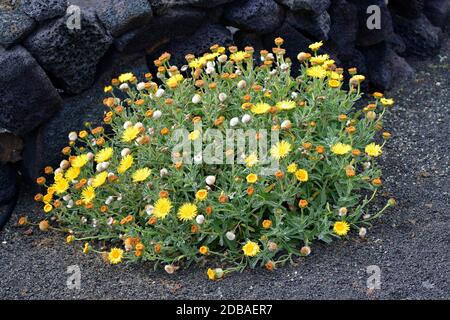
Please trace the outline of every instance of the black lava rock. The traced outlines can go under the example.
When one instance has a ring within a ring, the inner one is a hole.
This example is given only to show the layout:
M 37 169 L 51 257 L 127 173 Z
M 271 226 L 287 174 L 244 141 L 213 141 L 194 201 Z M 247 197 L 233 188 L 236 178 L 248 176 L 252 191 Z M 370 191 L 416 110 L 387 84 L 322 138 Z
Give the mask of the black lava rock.
M 8 47 L 15 44 L 19 42 L 27 35 L 33 30 L 36 24 L 34 20 L 26 15 L 26 14 L 18 10 L 6 10 L 4 11 L 0 11 L 0 45 Z
M 68 5 L 67 0 L 21 0 L 21 7 L 26 14 L 34 19 L 38 21 L 42 21 L 52 19 L 52 18 L 64 16 Z
M 331 24 L 328 44 L 332 47 L 334 51 L 340 54 L 353 50 L 356 44 L 356 39 L 358 27 L 358 11 L 355 5 L 344 0 L 338 0 L 333 2 L 333 3 L 329 10 L 329 13 L 331 17 Z
M 289 11 L 286 18 L 287 22 L 296 29 L 304 33 L 313 38 L 323 40 L 328 40 L 328 36 L 330 29 L 331 21 L 330 16 L 327 11 L 317 15 L 313 14 L 309 11 L 302 10 L 297 12 Z
M 99 0 L 95 6 L 97 14 L 100 20 L 110 33 L 114 36 L 118 36 L 134 28 L 136 28 L 146 24 L 151 19 L 153 15 L 151 7 L 147 0 Z
M 150 0 L 150 4 L 157 10 L 158 14 L 164 11 L 174 7 L 183 6 L 191 6 L 189 5 L 196 6 L 206 8 L 212 8 L 231 2 L 236 0 L 175 0 L 177 1 L 169 0 Z
M 319 14 L 327 10 L 331 3 L 331 0 L 275 0 L 278 2 L 286 6 L 291 10 L 293 11 L 304 10 L 312 11 L 316 14 Z
M 226 6 L 224 16 L 226 20 L 230 25 L 246 31 L 261 34 L 272 32 L 282 24 L 284 17 L 284 9 L 273 0 L 248 0 L 243 2 L 241 1 L 230 4 Z
M 0 165 L 0 206 L 6 203 L 14 197 L 17 191 L 17 175 L 12 165 L 8 164 L 4 165 Z
M 423 57 L 430 56 L 437 54 L 441 46 L 441 39 L 442 31 L 440 28 L 433 26 L 427 18 L 423 15 L 416 19 L 408 19 L 398 15 L 394 15 L 394 26 L 395 32 L 403 38 L 406 46 L 405 54 L 412 54 Z
M 61 102 L 61 98 L 44 72 L 31 55 L 23 47 L 17 46 L 10 50 L 5 50 L 0 48 L 0 107 L 2 112 L 0 112 L 0 128 L 3 128 L 17 135 L 23 135 L 31 131 L 50 118 L 55 111 L 59 108 Z
M 425 2 L 424 13 L 430 21 L 432 23 L 436 26 L 440 27 L 444 27 L 450 23 L 450 1 L 446 0 L 429 0 Z
M 383 42 L 370 47 L 366 47 L 361 49 L 365 57 L 368 75 L 369 80 L 371 84 L 375 89 L 383 91 L 391 87 L 392 81 L 392 70 L 389 63 L 388 48 L 387 44 Z
M 390 0 L 389 3 L 389 7 L 399 15 L 403 16 L 404 17 L 412 19 L 420 17 L 423 11 L 424 5 L 425 0 Z
M 218 24 L 206 23 L 187 39 L 180 38 L 176 38 L 171 42 L 166 50 L 172 54 L 171 62 L 179 65 L 185 63 L 185 55 L 190 53 L 196 55 L 200 55 L 208 51 L 212 44 L 218 44 L 224 46 L 230 46 L 233 42 L 233 38 L 231 32 L 226 28 Z
M 167 43 L 172 39 L 178 36 L 187 37 L 194 33 L 205 20 L 207 17 L 207 13 L 199 9 L 179 7 L 171 9 L 165 15 L 155 18 L 144 26 L 126 33 L 115 40 L 115 46 L 120 52 L 131 53 L 138 52 L 144 50 L 151 52 L 162 45 Z
M 68 93 L 73 94 L 79 93 L 88 88 L 93 83 L 95 78 L 97 65 L 112 43 L 112 38 L 103 28 L 97 20 L 95 13 L 89 10 L 81 10 L 81 23 L 80 28 L 68 28 L 66 16 L 50 22 L 28 37 L 24 44 L 45 70 L 49 73 L 56 84 L 57 84 Z
M 36 177 L 42 174 L 42 170 L 45 166 L 50 165 L 54 167 L 58 166 L 63 157 L 61 153 L 62 148 L 68 145 L 68 137 L 69 132 L 83 130 L 85 122 L 91 122 L 93 126 L 101 125 L 105 108 L 102 103 L 103 99 L 107 96 L 103 93 L 103 88 L 110 83 L 111 79 L 123 73 L 130 72 L 134 73 L 138 78 L 142 79 L 144 74 L 149 71 L 143 54 L 127 56 L 122 56 L 117 53 L 113 53 L 105 63 L 105 69 L 101 74 L 99 78 L 91 88 L 79 95 L 64 99 L 61 109 L 53 118 L 44 125 L 28 135 L 25 140 L 25 148 L 23 153 L 22 170 L 25 177 L 30 181 L 34 181 Z
M 245 31 L 237 31 L 233 36 L 234 41 L 236 45 L 240 48 L 244 48 L 247 46 L 251 46 L 255 49 L 254 58 L 260 59 L 260 54 L 259 54 L 261 50 L 265 49 L 264 46 L 261 36 L 256 34 L 244 32 Z

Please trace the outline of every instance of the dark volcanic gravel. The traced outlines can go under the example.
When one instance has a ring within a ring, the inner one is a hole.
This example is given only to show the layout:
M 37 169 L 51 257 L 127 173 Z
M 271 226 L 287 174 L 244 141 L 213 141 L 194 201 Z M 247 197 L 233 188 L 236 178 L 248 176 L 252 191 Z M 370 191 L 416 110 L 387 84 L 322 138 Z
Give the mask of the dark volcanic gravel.
M 62 235 L 54 231 L 45 234 L 35 229 L 31 235 L 24 235 L 25 228 L 15 227 L 20 215 L 27 215 L 36 222 L 44 216 L 37 209 L 29 192 L 24 191 L 12 218 L 0 235 L 0 299 L 180 299 L 420 299 L 450 299 L 450 249 L 449 225 L 450 207 L 450 169 L 450 44 L 448 40 L 440 55 L 428 61 L 412 61 L 417 73 L 414 79 L 401 82 L 391 94 L 398 101 L 385 122 L 386 129 L 393 133 L 393 138 L 385 149 L 383 157 L 385 198 L 379 205 L 392 195 L 397 198 L 399 205 L 387 211 L 368 233 L 368 241 L 362 243 L 354 233 L 348 241 L 336 241 L 330 245 L 314 244 L 312 256 L 300 260 L 297 266 L 288 266 L 269 272 L 259 269 L 232 274 L 218 282 L 207 281 L 203 267 L 192 267 L 170 276 L 163 271 L 155 271 L 148 265 L 109 266 L 97 254 L 83 255 L 80 245 L 66 245 Z M 377 264 L 381 271 L 381 290 L 368 290 L 366 267 Z M 78 265 L 81 270 L 81 289 L 67 289 L 67 266 Z

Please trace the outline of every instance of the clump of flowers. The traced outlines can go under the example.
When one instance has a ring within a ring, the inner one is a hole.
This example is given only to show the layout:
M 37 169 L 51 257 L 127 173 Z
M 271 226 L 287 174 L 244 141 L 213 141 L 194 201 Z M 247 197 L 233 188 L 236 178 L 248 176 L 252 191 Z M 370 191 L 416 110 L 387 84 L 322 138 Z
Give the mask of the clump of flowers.
M 69 133 L 69 145 L 61 151 L 68 157 L 55 171 L 48 166 L 44 171 L 52 177 L 38 178 L 38 183 L 46 187 L 46 192 L 35 197 L 43 206 L 45 212 L 55 217 L 68 233 L 67 243 L 82 241 L 84 253 L 99 252 L 113 265 L 125 261 L 150 261 L 172 274 L 182 265 L 206 260 L 212 266 L 206 271 L 210 280 L 221 279 L 227 272 L 258 266 L 273 270 L 276 266 L 311 253 L 314 239 L 329 242 L 334 238 L 344 237 L 353 229 L 366 236 L 366 225 L 394 203 L 392 199 L 379 212 L 371 212 L 369 205 L 382 184 L 381 172 L 376 163 L 390 134 L 382 131 L 382 118 L 394 100 L 384 98 L 381 93 L 374 94 L 373 102 L 362 109 L 355 108 L 354 103 L 361 98 L 360 84 L 365 78 L 351 69 L 349 82 L 344 81 L 344 73 L 327 54 L 319 54 L 322 42 L 310 45 L 311 53 L 298 53 L 301 69 L 298 78 L 291 75 L 291 63 L 282 47 L 283 39 L 276 38 L 274 52 L 260 51 L 262 63 L 255 63 L 252 46 L 240 51 L 235 47 L 212 46 L 211 51 L 200 57 L 186 56 L 187 64 L 180 68 L 170 64 L 170 54 L 164 53 L 155 63 L 158 70 L 156 81 L 149 73 L 141 83 L 131 72 L 121 75 L 103 90 L 111 96 L 104 99 L 104 127 L 91 127 L 88 123 L 85 131 Z M 265 140 L 268 145 L 262 155 L 259 148 L 237 147 L 239 139 L 253 139 L 262 146 Z M 108 242 L 111 249 L 102 251 L 96 241 Z M 264 139 L 264 131 L 278 138 L 275 142 Z M 207 150 L 216 155 L 222 153 L 223 157 L 207 158 Z M 225 144 L 225 137 L 234 142 Z

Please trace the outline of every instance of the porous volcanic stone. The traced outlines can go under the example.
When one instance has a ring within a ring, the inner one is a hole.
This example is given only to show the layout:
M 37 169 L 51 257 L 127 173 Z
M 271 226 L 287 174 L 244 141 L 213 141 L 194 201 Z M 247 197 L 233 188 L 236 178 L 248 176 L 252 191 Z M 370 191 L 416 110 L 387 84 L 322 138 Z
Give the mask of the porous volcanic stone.
M 0 44 L 7 47 L 17 43 L 21 40 L 33 30 L 36 24 L 34 20 L 26 15 L 26 14 L 18 10 L 7 10 L 3 11 L 0 11 Z
M 67 0 L 21 0 L 21 7 L 26 14 L 34 19 L 38 21 L 42 21 L 58 17 L 64 16 L 68 5 Z
M 208 51 L 212 44 L 218 44 L 224 46 L 230 46 L 233 42 L 233 38 L 231 32 L 226 28 L 218 24 L 206 23 L 187 39 L 177 38 L 170 42 L 170 43 L 166 50 L 172 54 L 171 62 L 178 65 L 185 63 L 185 55 L 189 53 L 196 55 L 200 55 Z
M 305 33 L 313 38 L 323 40 L 328 40 L 328 33 L 329 35 L 331 21 L 330 16 L 327 11 L 317 15 L 311 14 L 310 11 L 301 10 L 296 12 L 290 11 L 287 14 L 286 19 L 288 23 L 296 29 L 300 31 Z
M 145 59 L 144 54 L 139 54 L 128 56 L 122 56 L 116 53 L 112 54 L 105 63 L 105 70 L 102 71 L 99 78 L 91 88 L 78 95 L 64 99 L 61 109 L 51 120 L 27 136 L 25 140 L 25 148 L 23 153 L 22 170 L 26 178 L 30 181 L 34 181 L 36 177 L 42 174 L 42 169 L 47 165 L 58 166 L 63 157 L 61 153 L 62 148 L 68 145 L 68 132 L 82 130 L 86 121 L 91 122 L 93 126 L 100 125 L 103 118 L 103 112 L 106 110 L 102 103 L 103 99 L 107 96 L 103 91 L 103 88 L 110 83 L 111 79 L 123 73 L 130 72 L 134 73 L 139 79 L 143 79 L 143 74 L 149 71 Z
M 115 46 L 119 51 L 129 53 L 138 52 L 144 50 L 151 52 L 162 45 L 167 43 L 172 39 L 178 36 L 188 37 L 197 30 L 199 26 L 203 23 L 207 17 L 207 13 L 199 9 L 182 7 L 170 9 L 165 15 L 152 19 L 149 23 L 142 27 L 126 33 L 115 40 Z
M 423 11 L 424 5 L 425 0 L 390 0 L 389 3 L 389 7 L 399 15 L 403 16 L 404 17 L 413 19 L 415 18 L 419 18 L 421 15 Z
M 233 36 L 235 44 L 240 48 L 244 48 L 247 46 L 251 46 L 253 47 L 255 51 L 254 55 L 255 59 L 260 57 L 260 51 L 264 49 L 264 45 L 262 39 L 262 37 L 256 34 L 250 33 L 245 32 L 240 30 L 236 32 Z
M 401 36 L 404 40 L 406 47 L 405 53 L 409 54 L 413 54 L 424 57 L 434 55 L 438 53 L 441 46 L 441 40 L 442 30 L 439 28 L 432 25 L 425 15 L 421 15 L 418 19 L 409 19 L 398 15 L 394 15 L 394 26 L 395 32 Z
M 211 8 L 216 7 L 236 0 L 175 0 L 177 1 L 171 0 L 149 0 L 152 7 L 156 8 L 157 12 L 163 11 L 176 6 L 186 6 L 190 5 L 195 6 L 207 8 Z
M 118 36 L 134 28 L 136 28 L 146 24 L 152 17 L 152 10 L 148 0 L 99 0 L 95 6 L 97 14 L 100 20 L 110 33 L 114 36 Z
M 66 24 L 67 18 L 63 17 L 50 22 L 28 37 L 24 44 L 26 48 L 30 51 L 44 69 L 51 75 L 52 79 L 68 93 L 73 94 L 79 93 L 87 88 L 94 82 L 97 64 L 109 48 L 112 42 L 112 38 L 104 29 L 97 20 L 95 13 L 92 11 L 83 9 L 81 12 L 81 29 L 69 28 Z
M 17 135 L 23 135 L 31 131 L 52 116 L 53 113 L 58 109 L 61 102 L 61 98 L 45 73 L 32 56 L 23 48 L 23 47 L 17 46 L 9 50 L 0 49 L 0 106 L 1 110 L 0 115 L 0 129 L 3 128 Z
M 278 2 L 288 7 L 291 11 L 306 10 L 312 11 L 316 14 L 319 14 L 326 10 L 327 10 L 331 3 L 331 0 L 275 0 Z
M 344 53 L 352 50 L 355 46 L 358 27 L 358 12 L 355 5 L 345 0 L 335 0 L 329 9 L 329 13 L 332 18 L 329 36 L 329 40 L 327 43 L 338 53 Z
M 280 26 L 284 18 L 284 9 L 273 0 L 248 0 L 246 1 L 241 1 L 235 2 L 226 6 L 224 16 L 228 23 L 233 26 L 246 31 L 262 34 L 268 33 L 273 31 Z
M 11 164 L 1 165 L 0 163 L 0 205 L 4 204 L 13 198 L 17 191 L 17 175 L 14 169 Z
M 436 26 L 442 27 L 450 23 L 450 1 L 446 0 L 429 0 L 425 2 L 424 12 L 427 17 L 430 21 L 432 23 Z
M 388 52 L 388 48 L 387 43 L 383 42 L 373 46 L 367 47 L 361 49 L 364 55 L 367 68 L 368 75 L 371 85 L 377 89 L 382 91 L 386 90 L 391 87 L 392 81 L 392 70 L 390 67 Z

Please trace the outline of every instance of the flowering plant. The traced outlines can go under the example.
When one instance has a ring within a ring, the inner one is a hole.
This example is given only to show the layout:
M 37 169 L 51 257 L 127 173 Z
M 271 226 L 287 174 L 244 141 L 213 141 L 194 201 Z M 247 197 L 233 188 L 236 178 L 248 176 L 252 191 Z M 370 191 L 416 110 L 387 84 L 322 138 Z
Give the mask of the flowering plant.
M 382 118 L 393 100 L 384 98 L 381 93 L 374 94 L 374 102 L 361 109 L 356 109 L 353 104 L 361 98 L 360 84 L 365 78 L 350 68 L 349 90 L 344 90 L 344 73 L 327 54 L 319 54 L 322 42 L 310 45 L 311 53 L 298 53 L 301 68 L 299 77 L 291 76 L 291 63 L 282 47 L 283 39 L 276 38 L 274 52 L 260 51 L 262 64 L 257 65 L 253 58 L 253 48 L 247 46 L 243 52 L 234 47 L 225 48 L 215 45 L 202 57 L 186 56 L 187 64 L 179 69 L 170 63 L 170 54 L 164 53 L 156 62 L 158 80 L 152 82 L 152 74 L 146 74 L 142 83 L 131 73 L 122 74 L 103 90 L 112 96 L 105 99 L 104 127 L 88 127 L 83 131 L 69 133 L 69 145 L 62 150 L 67 157 L 55 171 L 50 167 L 45 168 L 46 173 L 53 176 L 49 185 L 43 176 L 37 182 L 46 187 L 46 193 L 36 195 L 36 200 L 43 203 L 44 211 L 56 217 L 68 233 L 67 242 L 84 241 L 84 252 L 99 252 L 112 264 L 128 261 L 152 261 L 172 274 L 180 265 L 205 261 L 215 265 L 206 272 L 211 280 L 220 278 L 227 272 L 261 265 L 271 270 L 278 265 L 310 253 L 313 239 L 329 242 L 334 238 L 346 236 L 351 228 L 358 229 L 361 237 L 365 235 L 367 225 L 395 201 L 391 200 L 379 212 L 370 214 L 368 205 L 374 198 L 381 183 L 381 172 L 375 161 L 382 153 L 383 146 L 374 142 L 376 134 L 382 130 Z M 111 249 L 96 249 L 99 240 L 105 240 Z M 391 134 L 382 131 L 381 135 L 386 141 Z M 49 227 L 46 219 L 41 230 Z

